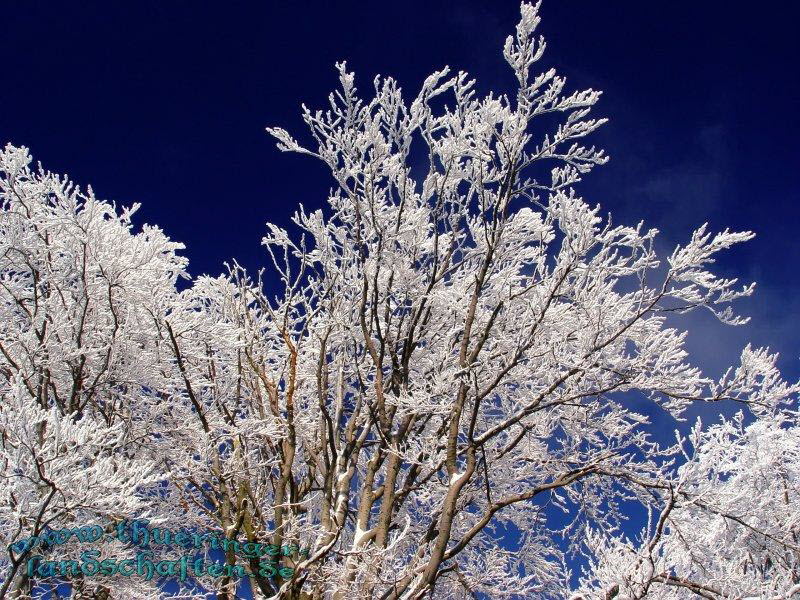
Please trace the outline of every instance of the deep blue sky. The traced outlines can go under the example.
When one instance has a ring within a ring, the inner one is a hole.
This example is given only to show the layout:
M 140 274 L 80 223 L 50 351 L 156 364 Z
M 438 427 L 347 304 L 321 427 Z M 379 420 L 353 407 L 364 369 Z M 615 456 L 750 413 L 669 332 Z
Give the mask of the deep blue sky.
M 518 19 L 518 2 L 415 0 L 399 3 L 302 3 L 163 1 L 57 3 L 30 1 L 4 3 L 0 32 L 4 61 L 0 98 L 0 141 L 28 146 L 45 167 L 92 185 L 99 196 L 125 205 L 142 202 L 137 222 L 155 222 L 186 245 L 192 274 L 220 272 L 223 261 L 235 257 L 251 269 L 268 264 L 260 243 L 268 220 L 285 226 L 299 201 L 312 208 L 322 205 L 331 182 L 322 164 L 303 156 L 277 152 L 264 127 L 279 124 L 296 135 L 304 133 L 299 106 L 322 107 L 337 78 L 332 63 L 345 58 L 366 92 L 375 73 L 395 75 L 410 96 L 429 72 L 446 64 L 476 76 L 480 90 L 506 89 L 512 79 L 499 50 Z M 800 348 L 795 317 L 800 312 L 795 271 L 800 249 L 798 196 L 800 192 L 798 3 L 767 0 L 754 5 L 720 0 L 671 2 L 549 0 L 543 7 L 540 30 L 550 42 L 540 67 L 556 66 L 573 89 L 591 87 L 605 92 L 595 112 L 612 120 L 592 137 L 613 159 L 590 175 L 579 189 L 587 199 L 614 213 L 616 222 L 634 223 L 642 219 L 663 231 L 663 249 L 686 240 L 692 228 L 708 220 L 713 228 L 753 229 L 759 237 L 726 255 L 718 266 L 725 274 L 758 281 L 757 295 L 739 305 L 754 321 L 743 328 L 724 328 L 707 315 L 692 316 L 689 346 L 714 374 L 735 359 L 746 340 L 781 351 L 784 371 L 796 379 Z

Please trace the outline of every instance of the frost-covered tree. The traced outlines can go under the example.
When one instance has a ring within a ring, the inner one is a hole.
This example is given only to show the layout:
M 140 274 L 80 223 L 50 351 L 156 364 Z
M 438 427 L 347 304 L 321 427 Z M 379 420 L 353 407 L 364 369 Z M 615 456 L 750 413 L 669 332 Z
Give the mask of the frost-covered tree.
M 298 547 L 286 558 L 294 574 L 262 576 L 255 558 L 248 560 L 254 597 L 298 599 L 533 598 L 788 598 L 800 591 L 800 453 L 795 396 L 800 386 L 782 381 L 769 350 L 745 348 L 740 364 L 715 382 L 689 360 L 679 315 L 706 308 L 727 326 L 745 324 L 729 305 L 755 289 L 709 271 L 717 253 L 752 237 L 750 232 L 709 233 L 705 224 L 663 261 L 654 253 L 656 230 L 612 224 L 573 190 L 583 175 L 607 158 L 579 141 L 606 121 L 588 117 L 599 91 L 565 92 L 565 81 L 553 71 L 531 72 L 546 46 L 536 34 L 539 5 L 521 4 L 522 18 L 502 51 L 516 79 L 515 94 L 479 96 L 465 72 L 436 71 L 408 101 L 393 78 L 375 78 L 373 96 L 362 97 L 344 63 L 337 64 L 341 84 L 324 111 L 303 110 L 311 138 L 299 142 L 282 128 L 269 128 L 282 150 L 304 153 L 325 162 L 336 184 L 324 209 L 294 214 L 300 238 L 272 224 L 264 241 L 270 259 L 266 273 L 253 279 L 235 264 L 221 278 L 201 277 L 180 293 L 174 284 L 186 267 L 174 244 L 153 227 L 133 234 L 128 212 L 79 194 L 54 175 L 30 173 L 26 151 L 8 147 L 2 156 L 2 319 L 0 369 L 3 499 L 0 523 L 7 544 L 55 522 L 135 514 L 169 525 L 220 528 L 230 537 Z M 647 416 L 630 409 L 634 394 L 673 416 L 678 430 L 688 408 L 699 403 L 739 404 L 743 413 L 703 428 L 699 422 L 667 445 L 654 439 Z M 130 599 L 155 594 L 154 588 L 108 576 L 90 593 Z M 181 597 L 235 598 L 235 579 L 200 578 L 200 587 L 180 589 Z M 104 486 L 101 497 L 84 498 L 77 483 L 51 495 L 53 482 L 95 481 Z M 32 584 L 18 573 L 18 557 L 7 563 L 6 587 L 22 595 Z M 631 504 L 645 515 L 637 538 L 626 536 Z M 226 562 L 240 565 L 243 558 L 229 551 Z
M 45 528 L 72 527 L 148 511 L 147 490 L 158 485 L 165 475 L 154 443 L 142 444 L 151 432 L 131 407 L 156 373 L 151 341 L 156 331 L 152 316 L 175 294 L 175 279 L 184 273 L 186 260 L 174 253 L 183 246 L 169 241 L 159 229 L 150 226 L 133 235 L 131 217 L 136 208 L 120 211 L 95 197 L 91 190 L 83 194 L 65 178 L 30 167 L 31 158 L 26 150 L 7 146 L 0 156 L 0 357 L 0 528 L 4 545 L 45 532 Z M 23 564 L 32 550 L 4 554 L 0 560 L 7 566 L 0 594 L 21 595 L 29 583 Z
M 800 524 L 797 507 L 800 503 L 800 442 L 796 412 L 781 411 L 761 418 L 745 427 L 742 413 L 702 431 L 699 421 L 692 429 L 689 441 L 693 450 L 674 478 L 657 481 L 640 481 L 638 485 L 655 491 L 660 512 L 654 515 L 640 539 L 628 540 L 587 531 L 590 567 L 573 599 L 601 597 L 638 598 L 684 598 L 689 596 L 712 598 L 793 598 L 800 594 Z M 767 372 L 775 373 L 766 363 Z

